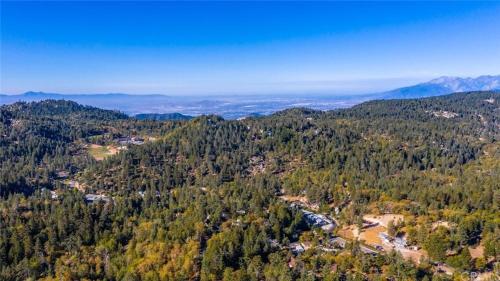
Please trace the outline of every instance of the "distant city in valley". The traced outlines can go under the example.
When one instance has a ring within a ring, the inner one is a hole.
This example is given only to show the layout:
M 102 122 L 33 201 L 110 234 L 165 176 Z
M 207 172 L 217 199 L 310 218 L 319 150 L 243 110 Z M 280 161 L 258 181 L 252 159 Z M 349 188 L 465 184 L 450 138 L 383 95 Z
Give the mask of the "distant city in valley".
M 491 90 L 496 91 L 500 90 L 500 75 L 493 76 L 487 75 L 474 78 L 465 78 L 444 76 L 428 82 L 378 93 L 372 93 L 353 95 L 305 94 L 283 95 L 241 95 L 231 96 L 227 95 L 215 96 L 184 96 L 150 95 L 106 94 L 69 94 L 34 92 L 28 92 L 21 95 L 0 95 L 0 104 L 8 104 L 18 101 L 38 101 L 48 99 L 63 99 L 111 110 L 118 110 L 132 116 L 139 114 L 150 113 L 164 114 L 177 113 L 189 116 L 197 116 L 205 114 L 216 114 L 228 119 L 234 119 L 255 116 L 268 115 L 275 112 L 289 108 L 300 107 L 318 110 L 328 110 L 349 107 L 362 102 L 375 99 L 402 99 L 427 97 L 448 94 L 456 92 L 479 91 Z M 165 114 L 163 117 L 155 116 L 149 118 L 166 118 Z

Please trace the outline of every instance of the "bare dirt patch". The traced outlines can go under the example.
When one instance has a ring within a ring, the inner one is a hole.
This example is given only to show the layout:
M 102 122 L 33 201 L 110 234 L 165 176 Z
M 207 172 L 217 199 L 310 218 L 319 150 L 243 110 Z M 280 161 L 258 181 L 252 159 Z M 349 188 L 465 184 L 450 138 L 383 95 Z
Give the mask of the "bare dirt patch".
M 395 214 L 373 215 L 368 214 L 370 215 L 367 215 L 363 216 L 363 219 L 371 222 L 375 222 L 382 226 L 386 228 L 390 220 L 397 224 L 398 222 L 402 222 L 404 220 L 404 216 L 403 215 Z
M 441 226 L 445 228 L 449 229 L 451 228 L 451 224 L 449 222 L 445 221 L 438 221 L 433 223 L 432 224 L 432 230 L 434 230 Z
M 359 233 L 358 228 L 354 225 L 348 225 L 350 226 L 345 226 L 341 229 L 338 232 L 339 236 L 352 240 L 356 239 L 359 235 Z
M 397 249 L 402 256 L 407 260 L 413 261 L 415 264 L 419 264 L 422 258 L 422 257 L 427 258 L 428 255 L 426 251 L 422 249 L 417 250 L 405 249 Z
M 305 204 L 309 203 L 308 202 L 308 200 L 306 196 L 301 196 L 287 195 L 284 195 L 280 196 L 281 199 L 288 202 L 301 202 Z
M 382 245 L 382 242 L 380 238 L 379 234 L 383 232 L 386 232 L 386 228 L 382 226 L 373 226 L 375 227 L 370 227 L 363 230 L 359 236 L 359 240 L 364 240 L 366 244 L 373 246 Z
M 479 245 L 475 247 L 470 247 L 468 248 L 471 256 L 473 259 L 480 258 L 484 256 L 484 246 L 480 244 L 481 245 Z

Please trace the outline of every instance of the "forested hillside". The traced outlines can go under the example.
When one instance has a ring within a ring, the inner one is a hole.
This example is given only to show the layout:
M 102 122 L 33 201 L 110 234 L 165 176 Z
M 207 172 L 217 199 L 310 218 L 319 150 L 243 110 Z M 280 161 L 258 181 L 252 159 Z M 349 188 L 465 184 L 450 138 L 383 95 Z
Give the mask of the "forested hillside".
M 459 280 L 471 271 L 493 279 L 499 270 L 500 246 L 500 93 L 472 92 L 423 99 L 370 101 L 351 108 L 326 112 L 297 108 L 262 117 L 239 120 L 225 120 L 217 116 L 204 116 L 182 121 L 137 120 L 116 112 L 87 107 L 66 101 L 46 101 L 35 103 L 18 103 L 0 108 L 0 166 L 0 279 L 91 280 Z

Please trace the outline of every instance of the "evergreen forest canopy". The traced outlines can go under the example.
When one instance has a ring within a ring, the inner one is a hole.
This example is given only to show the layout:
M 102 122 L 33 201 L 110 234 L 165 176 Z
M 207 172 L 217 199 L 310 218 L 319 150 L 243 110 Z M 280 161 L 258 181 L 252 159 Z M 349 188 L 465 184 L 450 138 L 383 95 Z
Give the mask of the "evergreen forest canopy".
M 128 117 L 122 113 L 85 106 L 70 101 L 54 100 L 0 106 L 0 280 L 402 280 L 460 280 L 464 273 L 474 272 L 495 278 L 500 256 L 500 94 L 492 92 L 469 92 L 422 99 L 371 101 L 346 109 L 323 112 L 300 108 L 282 111 L 269 116 L 239 120 L 224 120 L 217 116 L 202 116 L 187 120 L 142 120 Z M 392 241 L 405 240 L 405 250 L 381 248 L 370 242 L 369 231 L 382 228 Z M 304 210 L 334 219 L 336 227 L 329 231 L 310 224 Z M 365 226 L 369 216 L 398 215 L 404 219 L 372 228 Z M 329 245 L 335 238 L 347 242 L 342 246 Z M 404 253 L 419 253 L 419 258 L 411 260 Z

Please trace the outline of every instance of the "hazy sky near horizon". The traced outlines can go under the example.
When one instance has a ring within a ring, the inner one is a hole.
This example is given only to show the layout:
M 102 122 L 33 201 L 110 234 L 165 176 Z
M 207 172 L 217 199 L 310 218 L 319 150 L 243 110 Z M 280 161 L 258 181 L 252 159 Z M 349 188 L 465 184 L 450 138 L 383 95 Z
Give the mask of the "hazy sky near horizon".
M 0 93 L 16 94 L 28 91 L 39 91 L 65 93 L 103 93 L 116 92 L 140 94 L 194 95 L 277 94 L 307 94 L 311 93 L 354 94 L 386 90 L 428 80 L 442 75 L 463 76 L 477 76 L 485 74 L 500 74 L 500 2 L 232 2 L 2 2 L 0 4 L 1 21 L 0 70 Z

